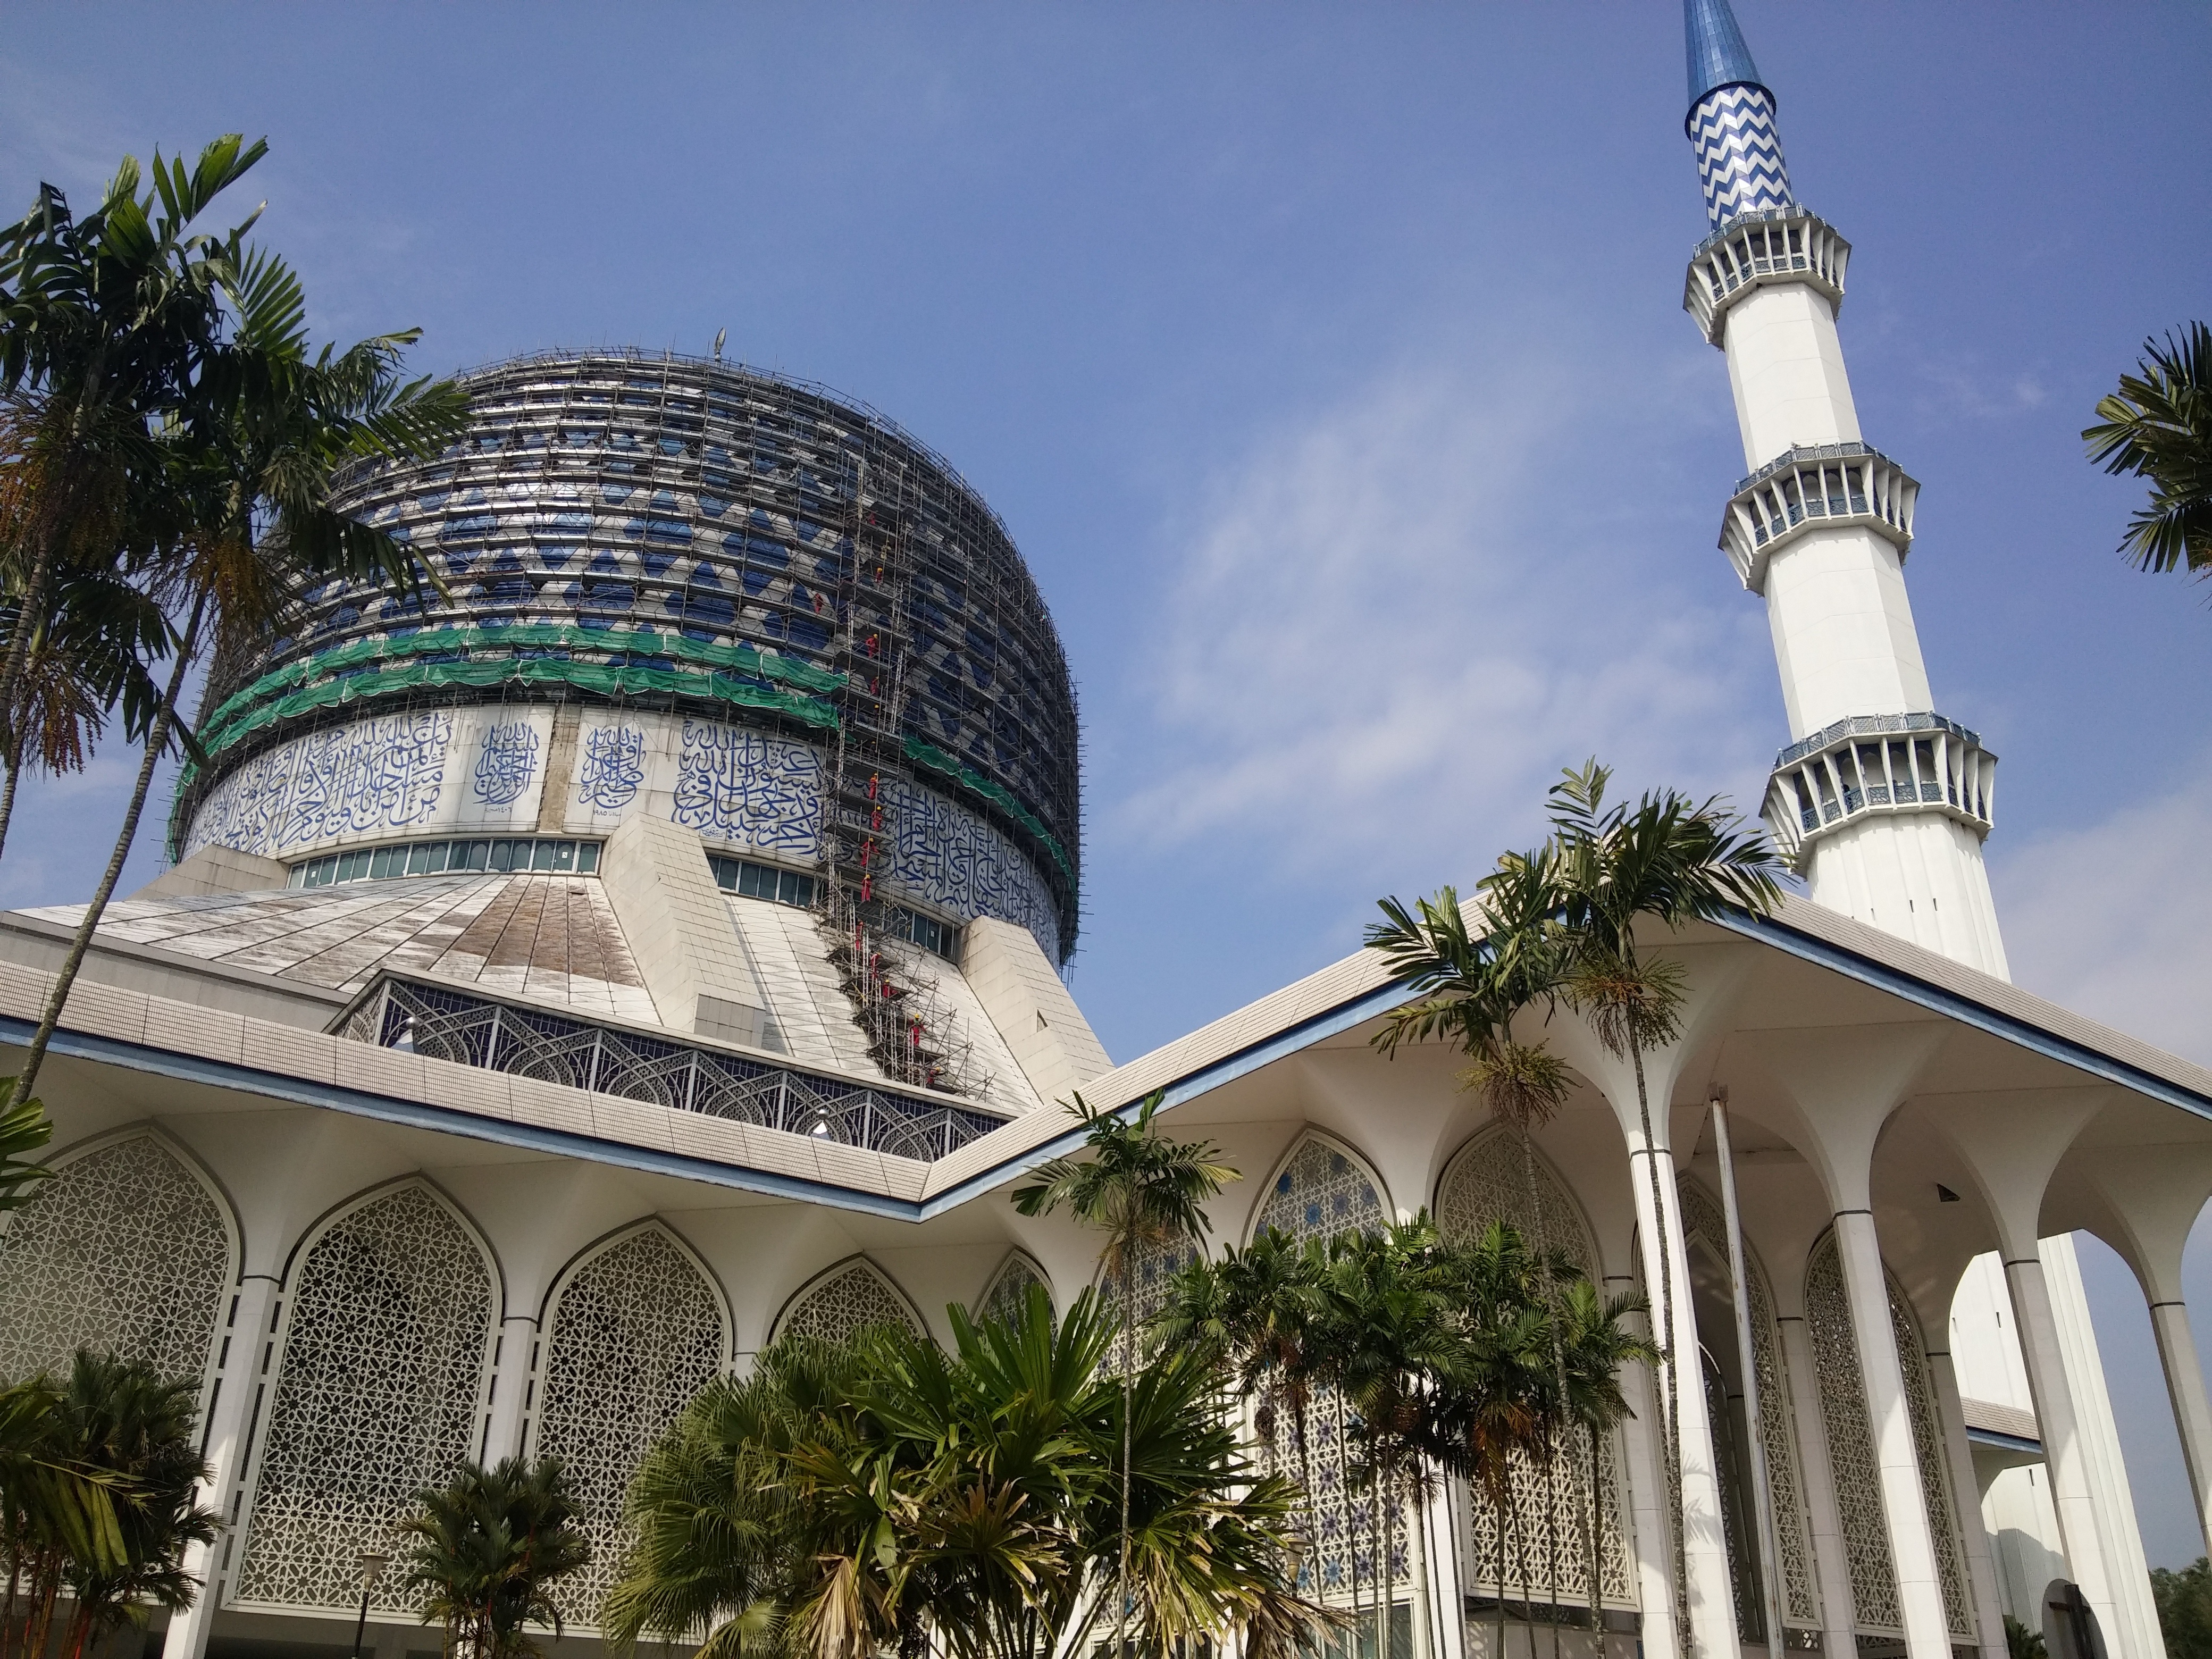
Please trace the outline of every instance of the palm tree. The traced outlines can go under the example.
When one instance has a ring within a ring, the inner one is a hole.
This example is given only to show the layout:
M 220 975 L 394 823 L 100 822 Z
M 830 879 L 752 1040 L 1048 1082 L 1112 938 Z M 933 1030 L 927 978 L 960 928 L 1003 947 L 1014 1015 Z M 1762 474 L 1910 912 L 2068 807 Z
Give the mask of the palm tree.
M 1580 1440 L 1586 1459 L 1585 1476 L 1589 1495 L 1586 1585 L 1593 1639 L 1602 1651 L 1601 1572 L 1607 1548 L 1602 1449 L 1631 1411 L 1620 1383 L 1621 1369 L 1632 1363 L 1656 1364 L 1656 1346 L 1633 1332 L 1630 1322 L 1648 1311 L 1646 1298 L 1632 1291 L 1605 1298 L 1579 1273 L 1568 1280 L 1561 1294 L 1550 1301 L 1561 1386 L 1553 1409 L 1565 1433 L 1550 1436 L 1546 1444 L 1554 1452 L 1563 1441 Z
M 774 1652 L 790 1659 L 857 1659 L 941 1650 L 957 1659 L 1043 1659 L 1089 1644 L 1126 1549 L 1137 1650 L 1161 1659 L 1234 1628 L 1255 1659 L 1291 1659 L 1329 1616 L 1298 1596 L 1287 1483 L 1258 1477 L 1212 1404 L 1214 1370 L 1197 1352 L 1168 1353 L 1130 1388 L 1105 1370 L 1120 1322 L 1108 1303 L 1087 1290 L 1058 1321 L 1042 1285 L 1031 1285 L 1013 1318 L 978 1322 L 955 1307 L 951 1354 L 903 1328 L 883 1328 L 846 1347 L 787 1340 L 765 1353 L 751 1378 L 711 1383 L 649 1453 L 629 1498 L 632 1549 L 605 1607 L 602 1626 L 619 1649 L 648 1635 L 701 1643 L 702 1659 Z M 1127 1444 L 1135 1478 L 1127 1543 L 1119 1519 L 1117 1449 Z
M 2212 327 L 2197 320 L 2161 345 L 2147 338 L 2136 374 L 2122 376 L 2118 392 L 2100 400 L 2095 410 L 2101 420 L 2081 433 L 2091 459 L 2113 475 L 2131 474 L 2151 481 L 2151 501 L 2133 516 L 2118 550 L 2141 570 L 2165 573 L 2182 565 L 2199 579 L 2212 574 Z
M 24 1156 L 48 1144 L 52 1133 L 52 1122 L 45 1117 L 40 1103 L 32 1100 L 0 1110 L 0 1214 L 23 1206 L 33 1195 L 26 1190 L 52 1176 L 51 1169 Z M 3 1080 L 11 1086 L 13 1079 Z
M 146 490 L 172 528 L 147 574 L 153 592 L 183 624 L 174 629 L 171 672 L 149 727 L 132 795 L 106 870 L 71 940 L 16 1081 L 11 1104 L 27 1097 L 134 840 L 157 763 L 170 747 L 187 672 L 211 639 L 220 649 L 264 629 L 301 581 L 336 574 L 404 590 L 413 587 L 422 568 L 389 535 L 349 520 L 330 507 L 330 477 L 340 466 L 435 453 L 465 425 L 466 399 L 451 382 L 400 381 L 399 355 L 419 330 L 374 337 L 334 356 L 329 347 L 311 359 L 303 325 L 304 298 L 296 277 L 272 255 L 245 254 L 218 283 L 228 308 L 228 337 L 210 344 L 190 404 L 173 416 L 160 483 Z
M 1639 923 L 1656 923 L 1673 932 L 1692 920 L 1717 921 L 1732 910 L 1765 915 L 1779 902 L 1782 865 L 1770 844 L 1715 796 L 1698 803 L 1673 789 L 1645 793 L 1633 806 L 1605 802 L 1611 771 L 1593 759 L 1553 786 L 1547 796 L 1553 830 L 1551 866 L 1559 918 L 1556 939 L 1564 954 L 1564 994 L 1609 1053 L 1632 1064 L 1652 1216 L 1662 1223 L 1666 1213 L 1644 1055 L 1677 1040 L 1686 993 L 1680 963 L 1642 953 L 1637 934 Z M 1681 1492 L 1681 1458 L 1673 1262 L 1662 1224 L 1649 1243 L 1660 1289 L 1659 1352 L 1665 1392 L 1662 1442 L 1671 1490 Z M 1679 1627 L 1688 1647 L 1685 1547 L 1678 1506 L 1671 1506 Z
M 1130 1436 L 1134 1418 L 1135 1336 L 1138 1320 L 1136 1273 L 1146 1253 L 1176 1247 L 1211 1230 L 1202 1205 L 1241 1174 L 1219 1160 L 1212 1141 L 1177 1141 L 1158 1133 L 1153 1122 L 1165 1099 L 1158 1091 L 1140 1102 L 1133 1118 L 1093 1108 L 1076 1093 L 1068 1110 L 1085 1128 L 1086 1160 L 1057 1158 L 1039 1167 L 1033 1181 L 1012 1194 L 1016 1210 L 1027 1218 L 1048 1215 L 1064 1206 L 1082 1224 L 1103 1234 L 1098 1261 L 1104 1280 L 1120 1289 L 1123 1434 L 1121 1571 L 1116 1588 L 1117 1604 L 1126 1618 L 1129 1590 Z M 1121 1621 L 1117 1619 L 1117 1659 L 1121 1644 Z
M 192 1501 L 206 1471 L 195 1437 L 197 1383 L 164 1381 L 147 1363 L 77 1351 L 66 1383 L 53 1389 L 37 1382 L 8 1391 L 10 1455 L 0 1453 L 0 1474 L 8 1477 L 7 1542 L 10 1571 L 7 1616 L 0 1624 L 0 1653 L 14 1659 L 45 1652 L 59 1596 L 71 1590 L 75 1606 L 64 1645 L 76 1656 L 91 1637 L 142 1613 L 142 1597 L 173 1607 L 191 1605 L 194 1587 L 180 1569 L 185 1547 L 211 1539 L 213 1517 Z M 82 1500 L 95 1492 L 101 1501 L 88 1509 Z
M 551 1586 L 586 1565 L 591 1553 L 563 1469 L 556 1459 L 511 1456 L 489 1468 L 465 1462 L 445 1486 L 417 1492 L 416 1511 L 401 1522 L 400 1532 L 410 1542 L 404 1563 L 406 1587 L 425 1593 L 422 1620 L 443 1624 L 448 1659 L 519 1659 L 539 1651 L 525 1632 L 527 1623 L 550 1625 L 557 1637 L 563 1626 Z
M 260 210 L 221 237 L 194 231 L 198 218 L 267 152 L 265 140 L 248 146 L 234 133 L 206 145 L 192 171 L 155 155 L 152 190 L 141 197 L 139 163 L 126 155 L 92 214 L 76 219 L 63 192 L 44 184 L 29 214 L 0 232 L 0 402 L 8 409 L 7 483 L 0 491 L 9 595 L 27 625 L 15 628 L 0 665 L 0 720 L 13 719 L 38 624 L 52 613 L 52 587 L 64 571 L 103 571 L 135 562 L 167 527 L 147 510 L 150 486 L 167 465 L 151 429 L 188 399 L 219 332 L 222 289 L 240 270 L 244 241 Z M 21 746 L 12 732 L 0 732 L 0 750 L 12 763 Z

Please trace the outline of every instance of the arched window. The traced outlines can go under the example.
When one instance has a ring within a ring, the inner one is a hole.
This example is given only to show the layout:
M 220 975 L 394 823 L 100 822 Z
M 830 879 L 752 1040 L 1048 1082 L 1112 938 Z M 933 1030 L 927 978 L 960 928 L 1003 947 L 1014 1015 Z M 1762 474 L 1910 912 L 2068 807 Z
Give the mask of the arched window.
M 1257 1421 L 1268 1468 L 1298 1482 L 1309 1497 L 1306 1522 L 1315 1552 L 1301 1572 L 1301 1589 L 1330 1600 L 1353 1600 L 1372 1595 L 1377 1558 L 1389 1559 L 1393 1583 L 1407 1577 L 1404 1517 L 1376 1503 L 1372 1490 L 1353 1491 L 1348 1471 L 1350 1425 L 1341 1396 L 1331 1387 L 1316 1390 L 1306 1408 L 1302 1448 L 1299 1425 L 1287 1410 L 1269 1409 Z M 1253 1218 L 1249 1236 L 1255 1239 L 1271 1229 L 1300 1243 L 1382 1229 L 1389 1216 L 1379 1179 L 1360 1161 L 1329 1139 L 1310 1133 L 1302 1138 L 1278 1167 Z M 1388 1549 L 1378 1549 L 1378 1538 L 1388 1536 Z
M 316 1235 L 296 1261 L 283 1326 L 281 1364 L 255 1480 L 235 1601 L 264 1609 L 346 1609 L 358 1605 L 356 1556 L 362 1552 L 396 1553 L 395 1528 L 421 1487 L 445 1483 L 463 1460 L 482 1455 L 483 1389 L 496 1304 L 496 1279 L 486 1250 L 449 1206 L 422 1183 L 408 1183 L 340 1214 Z M 375 1604 L 395 1615 L 416 1611 L 397 1573 L 386 1573 Z
M 223 1301 L 236 1276 L 236 1239 L 227 1209 L 200 1176 L 154 1133 L 138 1133 L 58 1158 L 55 1175 L 41 1185 L 0 1237 L 0 1379 L 19 1380 L 43 1371 L 59 1379 L 80 1346 L 146 1359 L 167 1378 L 204 1385 Z
M 1816 1574 L 1802 1498 L 1792 1411 L 1764 1267 L 1746 1241 L 1747 1287 L 1765 1462 L 1776 1533 L 1784 1628 L 1818 1632 L 1822 1626 Z M 1729 1236 L 1723 1206 L 1695 1182 L 1686 1176 L 1678 1182 L 1684 1224 L 1693 1258 L 1691 1270 L 1701 1329 L 1721 1333 L 1705 1338 L 1708 1348 L 1726 1351 L 1728 1373 L 1736 1369 L 1733 1298 L 1729 1289 Z M 1745 1547 L 1757 1532 L 1748 1456 L 1734 1456 L 1738 1424 L 1723 1388 L 1712 1413 L 1717 1448 L 1729 1463 L 1729 1498 L 1723 1514 L 1737 1601 L 1739 1626 L 1747 1642 L 1763 1642 L 1764 1599 L 1757 1573 L 1758 1545 Z
M 1835 1234 L 1832 1228 L 1815 1246 L 1806 1269 L 1805 1307 L 1851 1580 L 1856 1623 L 1862 1634 L 1902 1638 L 1902 1615 L 1883 1510 L 1867 1398 Z M 1924 1345 L 1903 1291 L 1885 1271 L 1891 1319 L 1905 1387 L 1908 1408 L 1949 1626 L 1953 1638 L 1970 1643 L 1977 1638 Z
M 1479 1492 L 1470 1492 L 1462 1560 L 1462 1580 L 1479 1596 L 1504 1599 L 1586 1607 L 1590 1595 L 1590 1534 L 1599 1533 L 1598 1595 L 1605 1605 L 1635 1606 L 1620 1498 L 1617 1446 L 1607 1437 L 1594 1448 L 1582 1435 L 1571 1445 L 1557 1447 L 1544 1468 L 1516 1454 L 1508 1500 L 1513 1523 L 1502 1530 L 1498 1508 Z M 1502 1126 L 1480 1131 L 1451 1161 L 1438 1184 L 1436 1212 L 1440 1231 L 1455 1242 L 1468 1242 L 1498 1220 L 1511 1224 L 1533 1245 L 1560 1253 L 1588 1275 L 1595 1273 L 1596 1254 L 1577 1206 L 1541 1153 Z M 1591 1492 L 1594 1449 L 1597 1491 Z
M 902 1325 L 919 1334 L 926 1334 L 926 1328 L 902 1291 L 878 1269 L 864 1258 L 855 1256 L 829 1269 L 794 1293 L 776 1322 L 773 1334 L 775 1340 L 793 1333 L 831 1342 L 844 1342 L 863 1329 L 880 1325 Z
M 994 1273 L 978 1304 L 978 1318 L 1011 1322 L 1019 1311 L 1031 1285 L 1043 1285 L 1050 1300 L 1049 1281 L 1028 1255 L 1017 1249 L 1010 1254 Z
M 623 1549 L 623 1504 L 630 1480 L 655 1438 L 727 1361 L 727 1327 L 720 1299 L 694 1259 L 665 1230 L 649 1224 L 600 1248 L 572 1270 L 553 1296 L 547 1321 L 532 1450 L 561 1460 L 575 1492 L 593 1555 L 588 1565 L 558 1586 L 564 1617 L 579 1626 L 594 1624 L 601 1598 L 617 1576 Z

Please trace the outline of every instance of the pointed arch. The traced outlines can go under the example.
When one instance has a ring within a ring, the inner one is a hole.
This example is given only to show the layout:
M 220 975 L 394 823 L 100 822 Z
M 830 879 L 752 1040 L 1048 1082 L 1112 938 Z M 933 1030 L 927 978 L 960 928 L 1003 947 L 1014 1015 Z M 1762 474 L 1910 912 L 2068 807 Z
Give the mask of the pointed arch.
M 1393 1215 L 1386 1185 L 1374 1166 L 1348 1145 L 1320 1130 L 1307 1127 L 1292 1141 L 1258 1193 L 1245 1232 L 1248 1244 L 1270 1226 L 1292 1238 L 1329 1237 L 1353 1230 L 1376 1231 L 1388 1224 Z
M 892 1279 L 865 1255 L 857 1254 L 836 1263 L 801 1285 L 785 1303 L 771 1329 L 771 1341 L 793 1333 L 836 1343 L 847 1340 L 864 1328 L 885 1324 L 902 1324 L 917 1334 L 927 1335 L 927 1326 L 915 1306 Z
M 1052 1300 L 1052 1283 L 1035 1259 L 1018 1247 L 1009 1252 L 993 1273 L 976 1304 L 978 1318 L 1006 1321 L 1018 1310 L 1030 1284 L 1044 1286 L 1048 1301 Z
M 1817 1377 L 1850 1577 L 1856 1622 L 1863 1632 L 1902 1635 L 1902 1617 L 1880 1488 L 1869 1405 L 1835 1231 L 1830 1226 L 1808 1255 L 1805 1284 L 1805 1315 L 1817 1367 Z M 1905 1382 L 1908 1412 L 1936 1557 L 1948 1625 L 1955 1640 L 1975 1641 L 1976 1627 L 1964 1569 L 1963 1551 L 1923 1339 L 1905 1291 L 1885 1264 L 1883 1270 L 1890 1316 Z
M 355 1555 L 365 1550 L 388 1550 L 417 1489 L 447 1480 L 460 1461 L 482 1455 L 486 1387 L 500 1303 L 498 1266 L 483 1235 L 452 1200 L 421 1176 L 410 1176 L 347 1200 L 308 1231 L 288 1265 L 273 1400 L 250 1479 L 244 1553 L 232 1602 L 263 1610 L 343 1611 L 356 1604 Z M 394 1574 L 386 1575 L 375 1604 L 392 1614 L 411 1615 L 416 1603 Z
M 149 1362 L 167 1378 L 193 1382 L 205 1407 L 226 1296 L 238 1279 L 241 1234 L 228 1197 L 194 1155 L 153 1124 L 134 1126 L 80 1141 L 55 1157 L 37 1201 L 10 1213 L 11 1224 L 0 1237 L 0 1378 L 65 1373 L 77 1348 L 103 1350 Z
M 1785 1628 L 1820 1631 L 1822 1624 L 1815 1560 L 1812 1553 L 1794 1416 L 1768 1278 L 1755 1248 L 1747 1237 L 1743 1243 L 1762 1443 L 1775 1526 Z M 1730 1259 L 1729 1234 L 1723 1205 L 1696 1181 L 1683 1174 L 1678 1179 L 1685 1232 L 1724 1266 Z M 1730 1537 L 1730 1562 L 1737 1583 L 1739 1629 L 1756 1632 L 1764 1618 L 1763 1598 L 1751 1569 L 1752 1558 L 1737 1538 Z M 1751 1473 L 1740 1471 L 1747 1492 Z M 1741 1527 L 1741 1518 L 1729 1515 L 1725 1518 Z
M 1601 1523 L 1596 1577 L 1601 1602 L 1622 1608 L 1638 1605 L 1627 1548 L 1629 1534 L 1618 1435 L 1601 1438 L 1593 1449 L 1589 1437 L 1578 1431 L 1541 1465 L 1516 1453 L 1511 1461 L 1510 1527 L 1486 1496 L 1462 1488 L 1463 1577 L 1474 1592 L 1496 1596 L 1502 1572 L 1507 1601 L 1549 1595 L 1561 1607 L 1586 1607 L 1590 1595 L 1591 1515 Z M 1476 1132 L 1446 1164 L 1437 1180 L 1434 1212 L 1440 1232 L 1455 1243 L 1471 1241 L 1496 1222 L 1508 1223 L 1534 1245 L 1559 1253 L 1595 1280 L 1600 1260 L 1589 1220 L 1555 1166 L 1534 1145 L 1504 1125 L 1492 1123 Z M 1593 1451 L 1597 1492 L 1592 1496 Z
M 1325 1384 L 1313 1389 L 1302 1423 L 1276 1401 L 1264 1400 L 1252 1419 L 1267 1471 L 1293 1479 L 1306 1494 L 1305 1528 L 1314 1546 L 1300 1571 L 1301 1591 L 1334 1602 L 1372 1596 L 1380 1561 L 1392 1583 L 1405 1580 L 1405 1517 L 1399 1505 L 1381 1522 L 1367 1492 L 1355 1486 L 1350 1464 L 1353 1428 L 1339 1391 Z M 1393 1218 L 1385 1186 L 1374 1167 L 1346 1144 L 1309 1127 L 1294 1137 L 1261 1189 L 1246 1223 L 1247 1243 L 1271 1229 L 1299 1244 L 1360 1232 L 1377 1233 Z
M 556 1456 L 567 1470 L 593 1552 L 587 1565 L 561 1583 L 556 1594 L 566 1620 L 579 1628 L 593 1625 L 601 1599 L 617 1577 L 624 1542 L 623 1501 L 631 1479 L 654 1441 L 702 1387 L 729 1367 L 731 1321 L 726 1301 L 705 1264 L 679 1236 L 657 1218 L 647 1218 L 587 1245 L 564 1269 L 545 1300 L 536 1393 L 538 1412 L 527 1440 L 532 1454 Z
M 1455 1240 L 1473 1239 L 1496 1220 L 1508 1222 L 1535 1245 L 1562 1252 L 1593 1279 L 1597 1276 L 1599 1261 L 1595 1231 L 1561 1175 L 1542 1151 L 1504 1126 L 1492 1123 L 1478 1131 L 1449 1158 L 1437 1182 L 1434 1212 L 1439 1231 Z

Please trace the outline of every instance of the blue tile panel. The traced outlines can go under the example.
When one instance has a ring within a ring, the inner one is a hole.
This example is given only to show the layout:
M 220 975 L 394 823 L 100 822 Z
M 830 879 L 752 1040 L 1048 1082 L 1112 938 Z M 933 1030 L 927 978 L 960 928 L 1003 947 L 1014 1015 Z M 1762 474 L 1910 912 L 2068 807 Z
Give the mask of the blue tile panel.
M 1716 228 L 1741 215 L 1790 206 L 1795 202 L 1779 139 L 1773 97 L 1765 88 L 1752 83 L 1735 83 L 1713 90 L 1692 110 L 1689 126 L 1711 223 Z

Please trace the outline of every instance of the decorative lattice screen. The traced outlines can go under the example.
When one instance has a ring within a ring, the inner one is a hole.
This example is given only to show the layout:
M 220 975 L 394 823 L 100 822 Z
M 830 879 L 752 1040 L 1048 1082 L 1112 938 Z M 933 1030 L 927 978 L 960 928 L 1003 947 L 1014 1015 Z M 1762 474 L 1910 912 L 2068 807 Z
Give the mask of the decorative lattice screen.
M 1863 1632 L 1902 1635 L 1902 1620 L 1870 1426 L 1870 1417 L 1836 1237 L 1832 1229 L 1814 1249 L 1806 1273 L 1806 1315 L 1818 1365 L 1822 1407 L 1852 1584 L 1856 1622 Z M 1923 1345 L 1901 1294 L 1893 1282 L 1888 1286 L 1889 1304 L 1949 1626 L 1954 1636 L 1972 1641 L 1976 1634 L 1965 1578 Z
M 907 1303 L 874 1267 L 864 1261 L 856 1259 L 829 1273 L 795 1297 L 779 1319 L 774 1334 L 778 1338 L 792 1333 L 842 1343 L 872 1325 L 899 1325 L 925 1334 Z
M 216 1201 L 174 1154 L 153 1135 L 137 1134 L 65 1160 L 0 1237 L 0 1380 L 19 1380 L 43 1371 L 60 1379 L 80 1346 L 147 1359 L 168 1378 L 199 1384 L 209 1370 L 211 1342 L 234 1271 L 230 1232 Z
M 1540 1464 L 1516 1455 L 1508 1494 L 1510 1523 L 1501 1536 L 1499 1509 L 1480 1492 L 1470 1492 L 1465 1554 L 1467 1586 L 1473 1593 L 1498 1595 L 1503 1577 L 1506 1599 L 1587 1607 L 1590 1590 L 1590 1530 L 1594 1516 L 1600 1535 L 1598 1590 L 1604 1603 L 1635 1606 L 1619 1504 L 1617 1449 L 1609 1438 L 1597 1446 L 1599 1492 L 1593 1505 L 1589 1438 L 1578 1437 Z M 1503 1127 L 1480 1133 L 1455 1158 L 1439 1185 L 1437 1209 L 1438 1226 L 1450 1239 L 1469 1240 L 1499 1219 L 1513 1225 L 1534 1245 L 1562 1253 L 1587 1273 L 1595 1273 L 1595 1255 L 1572 1201 L 1543 1158 Z
M 1303 1589 L 1333 1599 L 1364 1592 L 1375 1583 L 1378 1536 L 1388 1534 L 1392 1582 L 1406 1577 L 1404 1519 L 1388 1501 L 1378 1505 L 1374 1491 L 1354 1489 L 1345 1401 L 1333 1388 L 1315 1389 L 1305 1412 L 1304 1445 L 1299 1445 L 1299 1426 L 1285 1406 L 1273 1410 L 1264 1446 L 1267 1467 L 1304 1485 L 1310 1502 L 1306 1524 L 1315 1551 L 1301 1573 Z M 1364 1168 L 1326 1140 L 1310 1135 L 1299 1145 L 1277 1175 L 1253 1223 L 1254 1237 L 1271 1228 L 1301 1242 L 1381 1228 L 1388 1217 L 1376 1183 Z
M 617 1576 L 623 1545 L 623 1503 L 630 1479 L 653 1441 L 703 1385 L 720 1371 L 728 1346 L 720 1302 L 690 1258 L 658 1228 L 635 1232 L 591 1257 L 565 1282 L 554 1304 L 544 1345 L 533 1450 L 561 1460 L 576 1493 L 593 1557 L 586 1567 L 558 1586 L 564 1617 L 580 1626 L 594 1623 L 602 1596 Z
M 1049 1298 L 1049 1284 L 1030 1259 L 1018 1251 L 1011 1254 L 997 1270 L 980 1302 L 979 1318 L 1010 1322 L 1018 1316 L 1030 1285 L 1044 1285 Z
M 340 1216 L 314 1243 L 296 1271 L 284 1331 L 281 1368 L 257 1473 L 235 1601 L 264 1607 L 342 1611 L 357 1606 L 356 1557 L 365 1551 L 398 1554 L 394 1531 L 419 1488 L 446 1482 L 463 1460 L 480 1455 L 481 1407 L 495 1303 L 494 1280 L 482 1250 L 450 1210 L 426 1188 L 409 1185 Z M 396 1573 L 385 1574 L 376 1605 L 398 1615 L 416 1610 Z
M 1777 1541 L 1785 1626 L 1818 1631 L 1821 1622 L 1815 1565 L 1809 1542 L 1809 1522 L 1803 1502 L 1794 1419 L 1769 1289 L 1763 1267 L 1746 1241 L 1748 1300 L 1762 1431 Z M 1702 1235 L 1720 1261 L 1728 1260 L 1728 1235 L 1723 1207 L 1697 1183 L 1684 1178 L 1679 1184 L 1686 1231 Z M 1759 1599 L 1755 1584 L 1739 1583 L 1738 1596 Z

